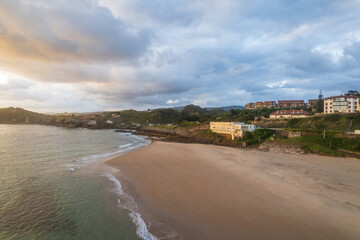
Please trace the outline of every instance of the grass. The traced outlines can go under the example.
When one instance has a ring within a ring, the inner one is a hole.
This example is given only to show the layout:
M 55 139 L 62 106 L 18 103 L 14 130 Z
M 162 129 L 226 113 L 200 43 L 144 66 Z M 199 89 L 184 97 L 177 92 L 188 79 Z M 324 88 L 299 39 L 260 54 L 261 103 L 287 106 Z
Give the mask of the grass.
M 209 129 L 206 129 L 201 131 L 201 135 L 204 137 L 212 137 L 219 140 L 225 140 L 226 138 L 222 135 L 214 132 Z
M 258 144 L 267 140 L 271 137 L 274 136 L 274 132 L 272 130 L 266 129 L 256 129 L 255 131 L 251 132 L 244 132 L 243 137 L 243 141 L 247 142 L 249 145 Z
M 323 132 L 319 131 L 318 134 L 313 134 L 295 138 L 282 139 L 278 141 L 282 141 L 301 145 L 303 148 L 308 150 L 313 153 L 330 156 L 344 157 L 346 155 L 337 149 L 342 149 L 354 152 L 360 152 L 360 138 L 353 138 L 339 137 L 338 134 L 342 132 L 338 131 L 325 131 L 325 139 Z M 316 131 L 312 132 L 316 133 Z
M 307 145 L 303 145 L 304 148 L 308 150 L 312 153 L 316 153 L 322 155 L 331 156 L 342 157 L 346 156 L 344 154 L 336 150 L 331 149 L 323 146 L 317 145 L 305 144 Z
M 200 123 L 197 121 L 185 121 L 187 120 L 180 122 L 177 126 L 181 128 L 187 129 L 197 127 L 195 126 L 199 126 Z
M 161 125 L 153 125 L 153 127 L 160 128 L 160 129 L 173 130 L 176 128 L 176 125 L 171 125 L 163 124 Z

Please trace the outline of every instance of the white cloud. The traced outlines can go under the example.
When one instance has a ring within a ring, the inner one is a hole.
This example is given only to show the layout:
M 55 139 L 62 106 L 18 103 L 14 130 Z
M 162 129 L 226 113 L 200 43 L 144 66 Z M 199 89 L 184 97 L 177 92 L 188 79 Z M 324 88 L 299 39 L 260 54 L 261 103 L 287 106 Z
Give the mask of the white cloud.
M 172 105 L 173 104 L 179 103 L 181 101 L 177 100 L 173 100 L 169 99 L 167 102 L 166 100 L 166 104 Z
M 267 87 L 272 88 L 279 88 L 283 87 L 287 84 L 287 80 L 283 80 L 278 82 L 273 82 L 266 84 Z

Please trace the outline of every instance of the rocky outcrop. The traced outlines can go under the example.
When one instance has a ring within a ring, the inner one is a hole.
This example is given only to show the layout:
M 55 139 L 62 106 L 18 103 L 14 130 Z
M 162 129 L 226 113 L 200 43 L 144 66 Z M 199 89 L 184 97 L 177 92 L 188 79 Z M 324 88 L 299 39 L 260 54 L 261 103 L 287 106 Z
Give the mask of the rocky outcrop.
M 306 154 L 307 152 L 300 146 L 295 144 L 283 142 L 269 141 L 263 143 L 258 146 L 258 150 L 270 152 L 282 153 L 289 154 L 297 154 L 295 155 L 302 154 Z
M 241 142 L 234 142 L 230 141 L 231 137 L 229 138 L 224 137 L 218 138 L 214 136 L 203 134 L 202 130 L 205 130 L 199 126 L 199 128 L 185 129 L 175 129 L 171 130 L 165 129 L 161 129 L 153 127 L 140 127 L 134 134 L 141 135 L 145 135 L 149 137 L 154 140 L 171 142 L 190 143 L 212 144 L 217 145 L 237 147 L 241 147 Z

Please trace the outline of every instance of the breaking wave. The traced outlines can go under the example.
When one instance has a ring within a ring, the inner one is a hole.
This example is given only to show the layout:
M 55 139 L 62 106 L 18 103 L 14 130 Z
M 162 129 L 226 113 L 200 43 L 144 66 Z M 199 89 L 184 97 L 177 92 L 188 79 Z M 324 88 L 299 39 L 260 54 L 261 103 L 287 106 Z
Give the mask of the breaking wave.
M 137 149 L 150 144 L 151 142 L 152 141 L 142 136 L 137 136 L 130 133 L 126 133 L 127 136 L 129 136 L 129 141 L 131 141 L 132 142 L 122 145 L 116 146 L 116 151 L 100 154 L 96 154 L 84 157 L 76 160 L 72 163 L 69 163 L 65 165 L 68 170 L 72 172 L 73 172 L 77 169 L 91 164 L 96 162 L 102 159 L 104 159 L 113 155 L 128 151 Z M 126 135 L 122 133 L 121 133 L 121 135 Z
M 158 238 L 149 232 L 148 228 L 140 213 L 137 212 L 137 206 L 133 198 L 129 195 L 123 192 L 122 186 L 120 182 L 117 178 L 111 174 L 106 174 L 102 176 L 109 178 L 108 179 L 115 185 L 115 188 L 111 190 L 113 192 L 117 194 L 118 198 L 118 206 L 121 208 L 129 211 L 129 215 L 132 221 L 136 226 L 136 233 L 138 237 L 144 240 L 158 240 Z

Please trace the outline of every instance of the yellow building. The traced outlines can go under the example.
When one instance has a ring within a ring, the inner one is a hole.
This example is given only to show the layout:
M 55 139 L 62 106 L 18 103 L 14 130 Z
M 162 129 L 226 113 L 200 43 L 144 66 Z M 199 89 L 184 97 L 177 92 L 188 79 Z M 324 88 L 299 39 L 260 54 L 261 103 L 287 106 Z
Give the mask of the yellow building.
M 212 131 L 220 134 L 224 134 L 231 135 L 233 140 L 234 140 L 235 137 L 239 137 L 242 138 L 244 132 L 249 131 L 251 132 L 255 130 L 255 125 L 250 124 L 246 124 L 239 122 L 210 122 L 210 128 Z

